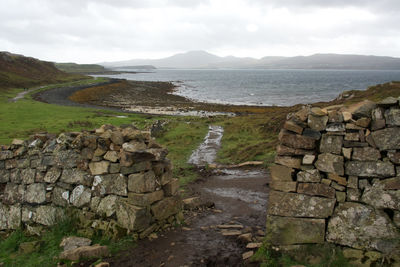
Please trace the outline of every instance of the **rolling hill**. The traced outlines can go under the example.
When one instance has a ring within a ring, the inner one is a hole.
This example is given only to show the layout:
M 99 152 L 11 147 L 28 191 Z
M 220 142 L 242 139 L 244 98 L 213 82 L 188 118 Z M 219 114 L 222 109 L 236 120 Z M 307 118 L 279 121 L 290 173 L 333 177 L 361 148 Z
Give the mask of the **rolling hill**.
M 53 83 L 75 80 L 85 78 L 81 75 L 75 75 L 66 73 L 56 68 L 54 64 L 55 63 L 43 61 L 33 58 L 6 52 L 0 52 L 0 90 L 11 88 L 24 88 L 46 84 Z

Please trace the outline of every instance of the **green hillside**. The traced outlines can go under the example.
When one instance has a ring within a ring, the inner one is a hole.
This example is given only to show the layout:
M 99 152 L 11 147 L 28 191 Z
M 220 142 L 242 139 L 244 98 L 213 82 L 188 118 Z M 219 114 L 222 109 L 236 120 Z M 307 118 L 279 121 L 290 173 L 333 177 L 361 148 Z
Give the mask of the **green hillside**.
M 85 64 L 67 63 L 55 63 L 55 66 L 60 70 L 69 73 L 91 73 L 102 72 L 107 71 L 103 66 L 95 64 Z

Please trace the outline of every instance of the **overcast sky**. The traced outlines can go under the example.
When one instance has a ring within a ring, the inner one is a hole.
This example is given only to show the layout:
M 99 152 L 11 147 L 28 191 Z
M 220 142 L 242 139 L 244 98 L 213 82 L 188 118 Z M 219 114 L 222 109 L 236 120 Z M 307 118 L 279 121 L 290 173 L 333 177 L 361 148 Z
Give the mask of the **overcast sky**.
M 0 19 L 0 49 L 46 60 L 62 62 L 90 63 L 138 58 L 157 58 L 192 50 L 204 50 L 222 56 L 230 55 L 255 57 L 309 55 L 315 53 L 369 54 L 400 57 L 400 0 L 1 0 Z

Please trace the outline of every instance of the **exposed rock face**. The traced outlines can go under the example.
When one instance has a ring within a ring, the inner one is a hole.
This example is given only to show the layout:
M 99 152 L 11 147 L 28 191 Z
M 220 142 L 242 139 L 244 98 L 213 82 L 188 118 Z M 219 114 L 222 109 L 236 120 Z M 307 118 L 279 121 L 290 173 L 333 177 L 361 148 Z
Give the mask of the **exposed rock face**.
M 116 127 L 104 124 L 100 129 L 91 132 L 73 133 L 63 133 L 57 137 L 47 134 L 36 135 L 27 141 L 16 140 L 11 146 L 0 146 L 0 230 L 17 229 L 22 226 L 32 234 L 39 235 L 47 226 L 51 226 L 71 215 L 70 211 L 77 218 L 79 227 L 78 234 L 92 236 L 95 232 L 111 239 L 121 237 L 128 231 L 143 238 L 167 224 L 173 224 L 181 221 L 182 202 L 178 194 L 179 180 L 174 178 L 170 161 L 166 159 L 167 151 L 155 142 L 148 132 L 143 132 L 131 126 Z
M 399 98 L 388 98 L 377 104 L 370 101 L 366 101 L 349 106 L 332 106 L 321 109 L 306 107 L 294 114 L 288 115 L 288 120 L 280 134 L 280 143 L 277 147 L 276 165 L 270 168 L 271 175 L 269 200 L 267 210 L 267 231 L 266 236 L 271 244 L 281 246 L 313 243 L 318 244 L 326 241 L 353 248 L 346 250 L 346 255 L 358 257 L 354 264 L 369 266 L 384 254 L 400 262 L 400 182 L 400 111 Z M 305 145 L 304 136 L 315 141 L 315 147 Z M 374 250 L 365 252 L 360 250 Z
M 341 204 L 335 210 L 335 212 L 328 224 L 327 241 L 360 249 L 368 249 L 377 250 L 382 252 L 389 253 L 398 245 L 400 234 L 396 228 L 385 213 L 363 204 L 349 202 Z

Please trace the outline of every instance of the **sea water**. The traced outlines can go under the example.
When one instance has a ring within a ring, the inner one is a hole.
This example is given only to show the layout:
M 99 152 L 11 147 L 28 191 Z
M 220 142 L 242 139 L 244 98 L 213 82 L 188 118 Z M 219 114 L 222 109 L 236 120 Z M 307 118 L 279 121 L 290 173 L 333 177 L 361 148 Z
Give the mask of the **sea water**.
M 175 93 L 196 101 L 227 104 L 248 105 L 287 106 L 301 103 L 305 104 L 315 102 L 332 100 L 345 90 L 366 90 L 369 86 L 392 81 L 400 81 L 400 71 L 380 70 L 230 70 L 204 70 L 158 69 L 153 72 L 132 74 L 128 73 L 116 75 L 98 75 L 110 77 L 144 81 L 170 81 L 178 86 Z

